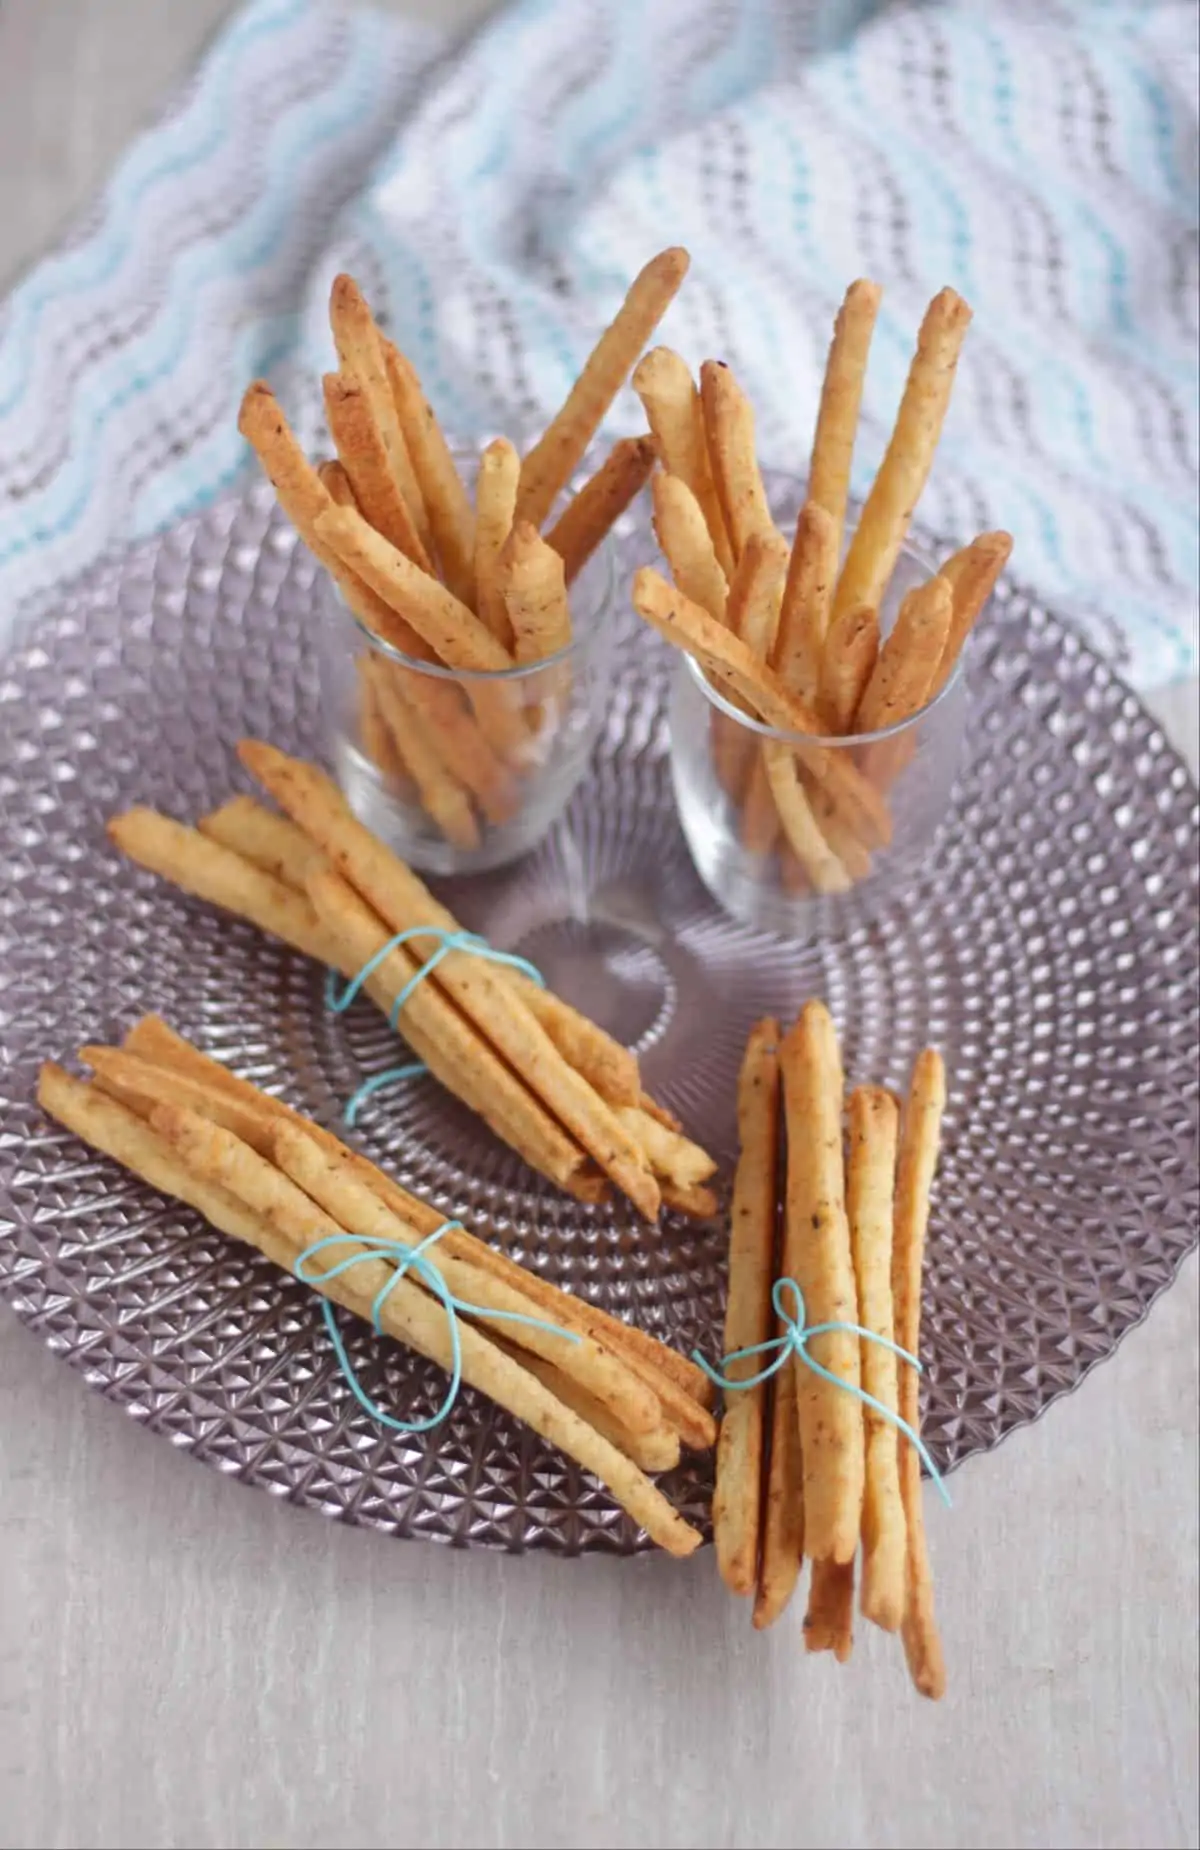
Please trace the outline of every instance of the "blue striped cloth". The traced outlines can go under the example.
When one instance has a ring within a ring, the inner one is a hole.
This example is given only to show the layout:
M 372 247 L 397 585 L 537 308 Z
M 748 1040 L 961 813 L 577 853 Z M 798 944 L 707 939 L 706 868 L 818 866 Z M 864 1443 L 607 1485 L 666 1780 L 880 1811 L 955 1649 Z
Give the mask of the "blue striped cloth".
M 803 471 L 832 315 L 847 280 L 866 273 L 885 284 L 856 462 L 860 489 L 880 457 L 925 301 L 947 282 L 977 310 L 942 448 L 919 517 L 954 537 L 1001 525 L 1016 535 L 1015 571 L 1081 624 L 1144 685 L 1195 669 L 1197 578 L 1197 10 L 1191 0 L 965 0 L 884 6 L 842 0 L 520 0 L 454 56 L 435 35 L 336 0 L 255 0 L 234 19 L 166 118 L 131 146 L 99 205 L 66 247 L 34 270 L 0 311 L 0 614 L 90 563 L 107 545 L 147 534 L 228 490 L 248 464 L 233 425 L 241 386 L 260 371 L 274 376 L 306 436 L 319 437 L 318 374 L 331 363 L 324 302 L 333 273 L 352 268 L 420 369 L 445 421 L 457 431 L 532 427 L 556 405 L 632 274 L 656 247 L 683 242 L 695 261 L 662 332 L 694 362 L 712 353 L 730 360 L 756 400 L 764 458 Z M 613 430 L 637 428 L 640 410 L 628 394 L 613 411 Z

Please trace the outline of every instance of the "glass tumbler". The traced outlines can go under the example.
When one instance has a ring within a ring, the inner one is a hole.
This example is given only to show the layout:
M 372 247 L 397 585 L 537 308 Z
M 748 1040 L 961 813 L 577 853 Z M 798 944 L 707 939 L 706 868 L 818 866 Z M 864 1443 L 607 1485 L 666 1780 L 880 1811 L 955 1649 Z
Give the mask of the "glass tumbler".
M 670 708 L 671 768 L 678 812 L 694 864 L 708 890 L 724 909 L 748 925 L 794 939 L 847 929 L 920 872 L 949 807 L 965 735 L 968 690 L 960 659 L 942 689 L 914 715 L 879 732 L 836 738 L 779 731 L 750 716 L 686 654 L 675 671 Z M 888 636 L 906 591 L 929 578 L 937 567 L 912 547 L 903 549 L 880 614 L 881 637 Z
M 494 869 L 532 850 L 558 818 L 586 771 L 605 711 L 613 633 L 614 567 L 611 541 L 606 540 L 581 569 L 568 589 L 574 639 L 550 658 L 499 672 L 461 671 L 407 656 L 368 630 L 346 605 L 333 578 L 321 573 L 322 699 L 327 740 L 338 782 L 357 816 L 414 868 L 449 876 Z

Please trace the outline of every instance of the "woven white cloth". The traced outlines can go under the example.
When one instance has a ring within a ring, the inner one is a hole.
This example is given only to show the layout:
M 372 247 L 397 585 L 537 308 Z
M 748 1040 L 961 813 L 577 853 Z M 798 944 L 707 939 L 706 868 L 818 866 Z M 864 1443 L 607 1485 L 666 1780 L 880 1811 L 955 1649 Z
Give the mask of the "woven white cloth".
M 443 418 L 456 432 L 533 425 L 555 407 L 631 276 L 657 247 L 684 243 L 694 265 L 661 333 L 694 363 L 711 353 L 731 361 L 755 400 L 763 459 L 803 473 L 831 320 L 847 281 L 866 273 L 885 285 L 856 460 L 860 487 L 878 463 L 926 300 L 949 282 L 976 308 L 950 418 L 919 520 L 956 540 L 997 525 L 1015 533 L 1014 573 L 1075 617 L 1145 685 L 1195 668 L 1197 578 L 1197 10 L 1190 0 L 964 0 L 883 6 L 840 0 L 522 0 L 452 56 L 429 34 L 333 0 L 254 0 L 226 30 L 166 119 L 132 146 L 93 214 L 0 310 L 0 617 L 115 544 L 149 533 L 228 489 L 248 464 L 233 424 L 242 385 L 267 371 L 310 436 L 320 415 L 313 381 L 331 362 L 324 301 L 334 271 L 351 267 L 420 369 Z M 636 428 L 640 409 L 628 394 L 613 411 L 613 430 Z

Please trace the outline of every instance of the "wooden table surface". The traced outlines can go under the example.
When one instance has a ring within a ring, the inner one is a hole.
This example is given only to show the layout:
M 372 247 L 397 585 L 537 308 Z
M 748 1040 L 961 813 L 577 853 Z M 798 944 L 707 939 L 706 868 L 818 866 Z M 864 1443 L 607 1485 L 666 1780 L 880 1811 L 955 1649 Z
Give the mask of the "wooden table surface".
M 1149 1319 L 1073 1398 L 954 1476 L 954 1514 L 930 1513 L 952 1693 L 934 1710 L 909 1694 L 895 1648 L 866 1638 L 847 1671 L 803 1660 L 797 1619 L 761 1640 L 718 1586 L 711 1559 L 567 1562 L 459 1554 L 340 1528 L 203 1470 L 96 1398 L 5 1311 L 0 1311 L 0 1846 L 352 1847 L 595 1846 L 1183 1846 L 1197 1844 L 1197 1267 L 1194 1259 Z M 0 288 L 53 239 L 230 7 L 223 0 L 0 0 Z M 1196 765 L 1195 685 L 1153 702 Z M 487 0 L 395 7 L 454 25 L 482 14 Z

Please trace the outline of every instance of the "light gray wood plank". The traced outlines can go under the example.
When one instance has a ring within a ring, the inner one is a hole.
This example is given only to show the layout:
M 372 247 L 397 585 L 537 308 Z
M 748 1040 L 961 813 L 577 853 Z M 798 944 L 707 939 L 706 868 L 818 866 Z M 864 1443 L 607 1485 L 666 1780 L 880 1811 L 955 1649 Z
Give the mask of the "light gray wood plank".
M 795 1616 L 764 1641 L 718 1587 L 709 1554 L 694 1562 L 576 1563 L 458 1555 L 343 1529 L 222 1480 L 134 1427 L 0 1309 L 0 1846 L 334 1846 L 804 1846 L 1184 1846 L 1196 1844 L 1197 1268 L 1194 1260 L 1142 1329 L 1066 1403 L 954 1478 L 955 1513 L 930 1515 L 953 1692 L 938 1712 L 910 1697 L 895 1648 L 871 1637 L 847 1670 L 804 1661 Z M 0 0 L 0 284 L 52 241 L 231 7 L 221 0 Z M 1196 758 L 1195 686 L 1155 700 L 1168 731 Z M 394 7 L 462 27 L 485 8 L 476 0 Z

